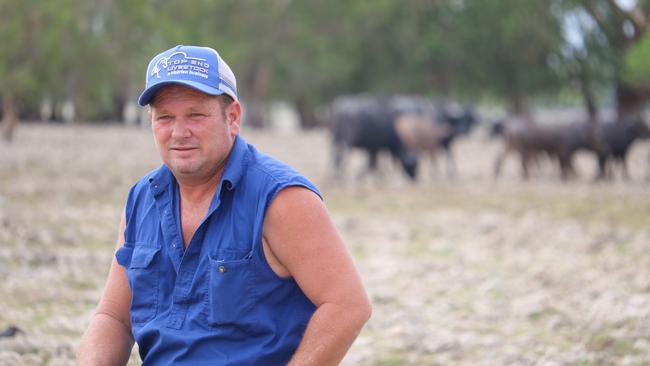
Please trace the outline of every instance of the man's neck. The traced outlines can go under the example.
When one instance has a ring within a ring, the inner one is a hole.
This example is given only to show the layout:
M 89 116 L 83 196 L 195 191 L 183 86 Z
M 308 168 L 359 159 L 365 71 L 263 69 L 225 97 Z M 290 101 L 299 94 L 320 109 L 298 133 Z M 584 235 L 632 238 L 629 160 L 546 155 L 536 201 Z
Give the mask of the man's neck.
M 218 174 L 214 174 L 211 178 L 201 181 L 196 181 L 178 180 L 180 199 L 180 212 L 181 230 L 185 249 L 189 245 L 198 227 L 205 217 L 216 191 L 224 170 L 220 170 Z
M 220 170 L 217 174 L 212 175 L 210 178 L 197 181 L 193 180 L 177 179 L 179 187 L 179 192 L 182 200 L 191 204 L 197 204 L 205 201 L 206 200 L 211 200 L 215 193 L 224 170 Z

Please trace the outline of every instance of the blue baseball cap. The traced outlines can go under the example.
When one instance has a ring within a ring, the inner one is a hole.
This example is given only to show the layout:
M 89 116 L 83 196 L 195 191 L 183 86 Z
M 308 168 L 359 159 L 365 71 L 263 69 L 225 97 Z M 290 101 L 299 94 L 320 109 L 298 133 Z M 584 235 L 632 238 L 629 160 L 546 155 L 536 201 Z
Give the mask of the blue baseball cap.
M 219 95 L 224 93 L 231 96 L 234 100 L 238 100 L 235 75 L 215 49 L 205 47 L 178 45 L 155 56 L 148 65 L 146 77 L 146 85 L 138 100 L 139 105 L 144 106 L 149 104 L 158 90 L 162 87 L 171 84 L 181 84 L 210 95 Z

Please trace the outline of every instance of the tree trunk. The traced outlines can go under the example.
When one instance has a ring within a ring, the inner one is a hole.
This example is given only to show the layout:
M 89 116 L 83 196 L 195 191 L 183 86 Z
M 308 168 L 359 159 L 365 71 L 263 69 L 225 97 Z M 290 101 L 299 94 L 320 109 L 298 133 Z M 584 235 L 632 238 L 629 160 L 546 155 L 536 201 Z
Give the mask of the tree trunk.
M 261 128 L 265 127 L 268 118 L 267 107 L 268 87 L 270 80 L 270 71 L 268 63 L 257 63 L 253 68 L 252 76 L 249 83 L 250 87 L 250 93 L 247 100 L 246 117 L 246 123 L 254 128 Z
M 511 113 L 516 116 L 525 117 L 524 120 L 528 121 L 530 116 L 530 111 L 527 98 L 524 94 L 517 92 L 512 94 L 510 98 L 511 106 Z
M 431 77 L 432 90 L 437 90 L 441 95 L 445 96 L 449 95 L 450 91 L 450 84 L 449 75 L 452 74 L 446 70 L 450 69 L 445 65 L 442 65 L 437 68 L 442 71 L 438 72 L 434 72 Z
M 11 94 L 6 93 L 2 99 L 3 112 L 2 125 L 2 133 L 3 139 L 7 142 L 11 142 L 13 138 L 14 132 L 18 121 L 17 116 L 17 109 L 14 98 Z
M 61 116 L 64 123 L 69 124 L 75 122 L 76 112 L 76 107 L 73 98 L 66 98 L 63 102 L 61 106 Z
M 318 126 L 319 122 L 314 111 L 313 107 L 303 99 L 299 99 L 294 102 L 297 111 L 300 118 L 300 125 L 302 129 L 309 129 L 314 128 Z
M 617 105 L 617 112 L 619 120 L 629 117 L 637 117 L 642 116 L 647 97 L 646 93 L 642 90 L 634 87 L 619 80 L 616 91 Z
M 595 97 L 593 92 L 590 86 L 591 82 L 589 71 L 585 62 L 581 59 L 579 59 L 580 64 L 580 68 L 578 77 L 580 85 L 580 87 L 588 117 L 588 123 L 595 124 L 598 120 L 598 110 Z
M 598 115 L 598 111 L 593 93 L 589 87 L 583 84 L 582 91 L 586 110 L 587 110 L 588 121 L 593 122 L 598 121 L 599 116 Z
M 52 120 L 53 112 L 53 103 L 51 99 L 52 98 L 47 97 L 43 99 L 42 99 L 40 107 L 40 116 L 41 122 L 48 122 Z

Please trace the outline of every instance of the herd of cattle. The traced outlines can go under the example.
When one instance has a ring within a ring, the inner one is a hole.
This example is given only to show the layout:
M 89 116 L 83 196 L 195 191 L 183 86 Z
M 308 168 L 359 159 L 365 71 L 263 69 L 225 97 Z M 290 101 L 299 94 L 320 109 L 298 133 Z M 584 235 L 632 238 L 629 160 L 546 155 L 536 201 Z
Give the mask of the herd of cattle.
M 471 108 L 454 104 L 437 103 L 425 97 L 402 95 L 378 95 L 363 94 L 341 96 L 334 100 L 331 106 L 330 130 L 332 137 L 333 163 L 336 174 L 340 177 L 343 173 L 343 166 L 350 149 L 360 149 L 368 155 L 368 162 L 364 173 L 378 170 L 378 154 L 388 152 L 401 166 L 408 177 L 414 181 L 418 177 L 418 159 L 427 155 L 435 165 L 437 153 L 446 155 L 448 174 L 451 178 L 457 174 L 451 145 L 458 137 L 469 133 L 479 120 L 475 111 Z M 535 167 L 545 160 L 550 160 L 558 167 L 560 176 L 564 181 L 577 175 L 573 165 L 574 155 L 580 150 L 592 152 L 598 163 L 598 172 L 594 179 L 611 179 L 615 165 L 620 165 L 623 177 L 629 177 L 626 162 L 628 151 L 635 141 L 650 138 L 650 131 L 647 124 L 640 118 L 631 118 L 603 123 L 592 121 L 563 124 L 540 124 L 529 118 L 509 117 L 489 125 L 490 136 L 503 139 L 503 147 L 494 161 L 494 176 L 498 177 L 506 156 L 514 154 L 520 158 L 523 179 L 528 179 L 531 167 Z

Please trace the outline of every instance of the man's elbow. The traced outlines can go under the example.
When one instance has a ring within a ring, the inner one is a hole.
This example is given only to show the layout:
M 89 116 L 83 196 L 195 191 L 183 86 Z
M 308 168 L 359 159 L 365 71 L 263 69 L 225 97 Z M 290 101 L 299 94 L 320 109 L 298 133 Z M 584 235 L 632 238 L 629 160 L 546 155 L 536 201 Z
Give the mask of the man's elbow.
M 364 325 L 368 322 L 372 315 L 372 305 L 369 299 L 365 297 L 364 301 L 361 301 L 354 306 L 354 310 L 350 313 L 354 314 L 354 323 L 358 328 L 360 332 Z
M 373 309 L 372 310 L 372 305 L 369 299 L 365 302 L 365 304 L 363 310 L 363 324 L 367 323 L 370 319 L 371 318 Z

